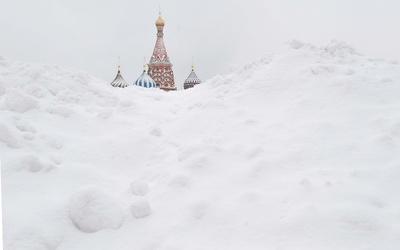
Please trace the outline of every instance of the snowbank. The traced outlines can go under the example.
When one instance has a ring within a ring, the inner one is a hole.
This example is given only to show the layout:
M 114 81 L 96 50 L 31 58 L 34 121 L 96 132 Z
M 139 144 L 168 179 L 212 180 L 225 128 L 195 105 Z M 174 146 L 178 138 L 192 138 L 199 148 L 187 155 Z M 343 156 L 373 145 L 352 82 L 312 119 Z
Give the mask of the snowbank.
M 398 200 L 400 185 L 400 62 L 369 58 L 342 42 L 334 41 L 327 46 L 319 47 L 298 41 L 289 41 L 277 53 L 241 67 L 235 67 L 230 74 L 216 76 L 190 90 L 166 93 L 159 90 L 134 87 L 119 89 L 110 87 L 108 83 L 81 72 L 74 72 L 53 66 L 18 63 L 0 57 L 0 151 L 2 155 L 3 209 L 5 249 L 21 250 L 26 249 L 134 249 L 187 250 L 210 249 L 344 249 L 400 249 L 400 204 Z

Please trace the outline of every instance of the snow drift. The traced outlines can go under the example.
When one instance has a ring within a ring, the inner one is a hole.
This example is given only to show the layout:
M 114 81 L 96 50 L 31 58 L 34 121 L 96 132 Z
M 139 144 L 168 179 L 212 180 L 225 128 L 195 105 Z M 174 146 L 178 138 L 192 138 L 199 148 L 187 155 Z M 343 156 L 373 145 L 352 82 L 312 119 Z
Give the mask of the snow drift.
M 215 77 L 192 89 L 166 93 L 159 90 L 134 87 L 119 89 L 110 87 L 108 83 L 80 72 L 72 72 L 58 67 L 14 62 L 0 57 L 0 151 L 2 156 L 4 241 L 5 249 L 21 250 L 26 249 L 133 249 L 188 250 L 211 249 L 349 249 L 396 249 L 400 248 L 400 82 L 400 62 L 369 58 L 361 55 L 352 47 L 336 41 L 322 48 L 292 40 L 274 54 L 242 67 L 234 67 L 229 75 Z

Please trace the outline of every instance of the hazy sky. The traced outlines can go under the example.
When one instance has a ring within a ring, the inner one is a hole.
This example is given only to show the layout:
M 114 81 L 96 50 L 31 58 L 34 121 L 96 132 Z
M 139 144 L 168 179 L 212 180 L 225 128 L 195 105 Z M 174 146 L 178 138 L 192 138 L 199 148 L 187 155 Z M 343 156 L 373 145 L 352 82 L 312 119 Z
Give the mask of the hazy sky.
M 158 16 L 159 5 L 161 5 L 162 16 L 166 23 L 164 31 L 164 39 L 174 71 L 176 83 L 181 84 L 190 72 L 191 58 L 195 58 L 196 72 L 203 81 L 217 74 L 228 73 L 232 64 L 242 65 L 259 59 L 264 55 L 276 52 L 286 41 L 294 39 L 320 46 L 326 45 L 333 39 L 342 40 L 353 46 L 362 54 L 372 57 L 400 59 L 400 0 L 231 0 L 227 1 L 207 0 L 198 1 L 190 0 L 146 0 L 142 1 L 130 0 L 0 0 L 0 54 L 13 60 L 50 64 L 85 71 L 107 81 L 112 81 L 116 73 L 117 56 L 121 57 L 122 71 L 124 78 L 130 83 L 136 80 L 142 72 L 143 56 L 148 61 L 154 48 L 156 37 L 156 28 L 154 23 Z

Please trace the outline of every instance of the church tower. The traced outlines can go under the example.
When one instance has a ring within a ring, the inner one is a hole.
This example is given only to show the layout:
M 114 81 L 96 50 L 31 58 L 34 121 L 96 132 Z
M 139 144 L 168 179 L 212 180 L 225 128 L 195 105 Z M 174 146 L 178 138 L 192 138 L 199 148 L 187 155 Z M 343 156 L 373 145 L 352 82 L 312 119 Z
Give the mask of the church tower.
M 161 13 L 159 13 L 159 17 L 155 23 L 157 30 L 157 38 L 153 53 L 151 57 L 150 61 L 148 65 L 148 75 L 156 82 L 156 86 L 166 91 L 176 90 L 174 79 L 174 75 L 172 69 L 172 65 L 170 61 L 165 47 L 163 38 L 164 34 L 163 31 L 165 23 L 161 17 Z

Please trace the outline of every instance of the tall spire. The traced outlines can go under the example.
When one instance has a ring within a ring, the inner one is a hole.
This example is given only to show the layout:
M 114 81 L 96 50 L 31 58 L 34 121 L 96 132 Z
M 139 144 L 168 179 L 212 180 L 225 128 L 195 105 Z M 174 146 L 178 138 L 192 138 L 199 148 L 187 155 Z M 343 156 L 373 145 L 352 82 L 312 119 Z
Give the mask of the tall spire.
M 157 30 L 157 37 L 155 46 L 151 57 L 148 66 L 148 73 L 151 78 L 155 81 L 158 87 L 166 91 L 176 90 L 174 79 L 174 75 L 172 69 L 172 65 L 168 56 L 164 43 L 163 37 L 164 35 L 163 30 L 165 25 L 165 21 L 161 17 L 161 12 L 159 12 L 159 16 L 155 23 Z

